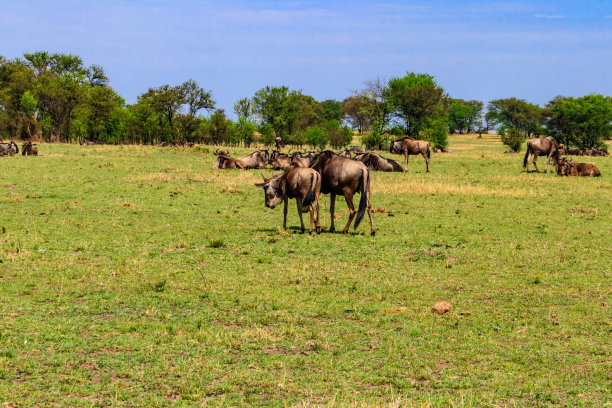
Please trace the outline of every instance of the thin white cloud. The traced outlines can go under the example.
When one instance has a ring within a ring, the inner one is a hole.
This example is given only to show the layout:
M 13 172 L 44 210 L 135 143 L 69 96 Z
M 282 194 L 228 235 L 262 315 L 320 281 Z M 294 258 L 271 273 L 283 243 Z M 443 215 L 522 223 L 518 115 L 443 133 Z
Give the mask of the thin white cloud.
M 565 19 L 565 16 L 563 15 L 548 15 L 540 14 L 536 14 L 533 16 L 537 18 L 552 19 Z

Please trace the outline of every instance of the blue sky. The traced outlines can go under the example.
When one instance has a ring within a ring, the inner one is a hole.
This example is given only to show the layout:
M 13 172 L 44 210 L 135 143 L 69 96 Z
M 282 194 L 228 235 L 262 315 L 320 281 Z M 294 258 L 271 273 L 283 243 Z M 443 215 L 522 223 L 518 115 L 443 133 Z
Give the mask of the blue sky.
M 267 85 L 286 85 L 322 100 L 330 98 L 341 100 L 362 87 L 365 80 L 400 76 L 409 71 L 431 74 L 452 97 L 485 100 L 514 96 L 542 105 L 557 95 L 576 96 L 592 93 L 612 94 L 612 1 L 382 1 L 378 2 L 364 1 L 153 1 L 0 1 L 0 54 L 11 59 L 39 49 L 80 55 L 86 64 L 98 64 L 104 67 L 113 87 L 130 103 L 149 88 L 167 83 L 174 85 L 192 78 L 211 91 L 219 106 L 231 114 L 233 103 L 239 98 L 252 96 L 255 91 Z

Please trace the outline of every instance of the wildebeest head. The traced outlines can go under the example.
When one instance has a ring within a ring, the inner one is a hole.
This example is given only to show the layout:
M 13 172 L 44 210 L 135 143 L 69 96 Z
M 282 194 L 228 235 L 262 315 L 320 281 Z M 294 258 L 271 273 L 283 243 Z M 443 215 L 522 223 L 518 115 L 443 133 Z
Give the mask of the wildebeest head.
M 401 154 L 402 150 L 402 140 L 395 140 L 390 142 L 390 153 L 399 154 Z
M 266 180 L 262 173 L 262 177 L 265 183 L 256 183 L 255 186 L 264 188 L 265 200 L 265 206 L 272 209 L 281 203 L 284 197 L 285 189 L 285 183 L 283 179 L 280 174 Z

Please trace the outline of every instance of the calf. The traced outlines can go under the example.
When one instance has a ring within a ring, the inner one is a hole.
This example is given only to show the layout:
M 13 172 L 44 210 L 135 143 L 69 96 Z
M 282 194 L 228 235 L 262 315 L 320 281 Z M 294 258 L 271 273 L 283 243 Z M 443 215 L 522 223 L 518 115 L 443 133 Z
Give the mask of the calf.
M 321 187 L 321 177 L 319 173 L 313 169 L 300 167 L 291 164 L 283 173 L 267 179 L 262 175 L 264 182 L 255 184 L 258 187 L 263 187 L 265 195 L 265 205 L 269 208 L 273 208 L 284 200 L 283 221 L 283 229 L 286 230 L 287 208 L 289 198 L 296 198 L 298 214 L 300 219 L 302 233 L 305 231 L 302 214 L 306 212 L 310 212 L 310 222 L 309 233 L 313 232 L 313 223 L 316 224 L 317 233 L 321 231 L 319 219 L 319 198 Z M 314 203 L 316 203 L 316 218 L 315 215 Z
M 274 150 L 271 155 L 269 160 L 269 164 L 276 170 L 283 170 L 291 165 L 291 159 L 285 154 L 277 150 Z

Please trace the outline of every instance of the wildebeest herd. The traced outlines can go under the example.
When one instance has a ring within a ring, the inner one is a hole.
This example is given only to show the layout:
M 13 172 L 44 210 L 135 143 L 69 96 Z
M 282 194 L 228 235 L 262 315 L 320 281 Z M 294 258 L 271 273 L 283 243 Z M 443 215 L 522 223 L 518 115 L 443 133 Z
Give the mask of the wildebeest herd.
M 19 149 L 17 144 L 12 140 L 8 143 L 2 142 L 0 144 L 0 156 L 12 156 L 19 153 Z M 38 149 L 35 143 L 34 145 L 31 141 L 27 141 L 22 144 L 22 155 L 25 156 L 31 155 L 38 156 Z
M 321 231 L 319 216 L 319 194 L 329 194 L 331 199 L 330 208 L 331 219 L 330 232 L 334 232 L 335 206 L 336 195 L 341 195 L 345 198 L 349 211 L 349 219 L 342 232 L 346 233 L 354 219 L 354 228 L 357 229 L 367 210 L 370 222 L 372 236 L 376 231 L 373 225 L 370 197 L 370 171 L 401 172 L 408 171 L 408 155 L 422 155 L 426 164 L 426 172 L 430 172 L 431 147 L 429 142 L 405 137 L 390 141 L 389 153 L 404 155 L 405 163 L 404 168 L 395 161 L 373 152 L 367 152 L 361 147 L 353 146 L 341 152 L 337 153 L 328 150 L 316 153 L 299 151 L 286 153 L 280 151 L 283 145 L 276 139 L 276 148 L 270 155 L 267 150 L 258 150 L 246 156 L 234 158 L 227 152 L 218 150 L 214 153 L 217 157 L 213 169 L 265 169 L 269 164 L 273 169 L 285 171 L 268 179 L 263 176 L 264 182 L 255 185 L 264 189 L 266 206 L 272 208 L 284 201 L 284 213 L 283 228 L 286 229 L 286 221 L 288 200 L 295 198 L 301 225 L 301 231 L 305 231 L 301 213 L 310 212 L 310 234 L 316 226 L 317 233 Z M 566 157 L 560 157 L 564 154 L 581 154 L 572 149 L 566 149 L 552 137 L 529 139 L 523 165 L 528 170 L 530 159 L 538 173 L 537 160 L 540 155 L 547 158 L 545 174 L 550 164 L 554 165 L 559 176 L 600 176 L 600 170 L 592 164 L 575 162 Z M 605 147 L 596 149 L 587 149 L 584 154 L 595 156 L 607 156 L 609 151 Z M 352 198 L 357 193 L 362 194 L 357 211 Z

